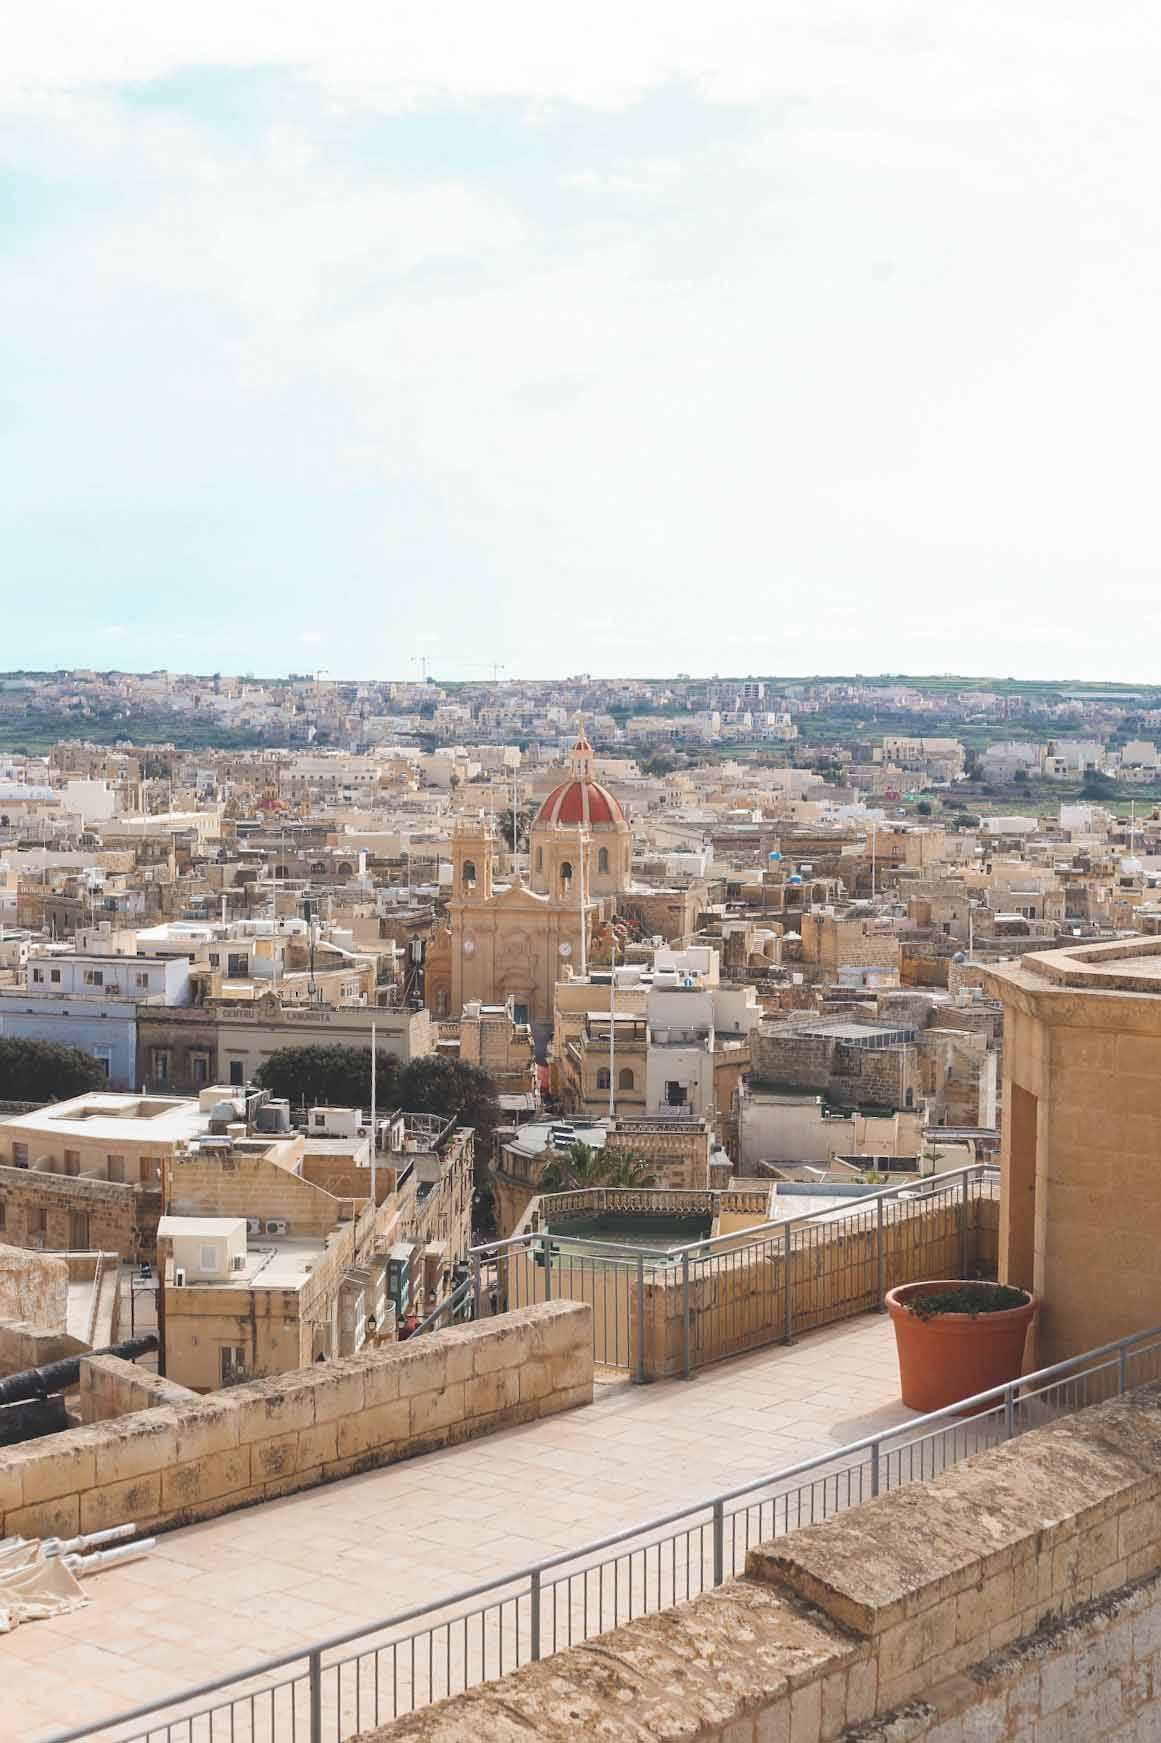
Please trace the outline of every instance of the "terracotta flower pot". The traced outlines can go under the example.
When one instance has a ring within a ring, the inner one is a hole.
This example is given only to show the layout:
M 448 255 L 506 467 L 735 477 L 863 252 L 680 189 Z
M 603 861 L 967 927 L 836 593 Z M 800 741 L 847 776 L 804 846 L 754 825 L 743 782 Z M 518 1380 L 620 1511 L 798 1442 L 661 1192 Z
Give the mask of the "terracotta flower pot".
M 911 1311 L 907 1303 L 918 1296 L 971 1286 L 963 1280 L 938 1280 L 902 1285 L 886 1294 L 886 1305 L 894 1326 L 900 1372 L 902 1401 L 911 1408 L 925 1413 L 939 1409 L 1016 1379 L 1021 1374 L 1027 1333 L 1038 1309 L 1038 1299 L 1028 1291 L 1025 1304 L 995 1312 L 982 1312 L 975 1316 L 965 1312 L 940 1313 L 924 1320 Z

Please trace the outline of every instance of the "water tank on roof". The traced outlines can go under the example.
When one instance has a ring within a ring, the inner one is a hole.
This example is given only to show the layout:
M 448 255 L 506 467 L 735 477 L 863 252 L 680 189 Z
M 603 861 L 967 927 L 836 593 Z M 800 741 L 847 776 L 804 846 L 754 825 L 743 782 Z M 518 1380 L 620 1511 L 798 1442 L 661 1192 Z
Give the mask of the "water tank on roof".
M 269 1129 L 274 1132 L 281 1133 L 289 1133 L 291 1129 L 290 1104 L 287 1099 L 272 1099 L 265 1104 L 272 1123 Z

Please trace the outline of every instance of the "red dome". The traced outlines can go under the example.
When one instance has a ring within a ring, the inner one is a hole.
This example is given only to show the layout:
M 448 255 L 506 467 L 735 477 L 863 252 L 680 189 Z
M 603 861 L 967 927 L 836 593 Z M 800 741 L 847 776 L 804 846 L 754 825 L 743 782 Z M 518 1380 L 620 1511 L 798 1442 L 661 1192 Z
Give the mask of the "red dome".
M 625 822 L 624 815 L 619 803 L 609 791 L 594 780 L 573 778 L 559 785 L 544 800 L 535 818 L 534 827 L 559 824 L 573 826 L 584 824 L 599 827 L 614 827 Z

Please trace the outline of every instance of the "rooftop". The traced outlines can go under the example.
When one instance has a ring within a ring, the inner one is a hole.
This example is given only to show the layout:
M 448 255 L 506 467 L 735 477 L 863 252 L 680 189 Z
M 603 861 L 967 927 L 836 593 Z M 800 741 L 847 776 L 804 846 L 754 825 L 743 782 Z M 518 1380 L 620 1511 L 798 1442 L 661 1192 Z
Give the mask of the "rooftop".
M 148 1097 L 127 1093 L 92 1092 L 3 1121 L 9 1132 L 65 1137 L 74 1134 L 95 1138 L 124 1139 L 136 1136 L 152 1141 L 175 1142 L 204 1133 L 208 1122 L 195 1100 Z
M 996 965 L 990 972 L 996 979 L 1044 993 L 1054 987 L 1098 993 L 1161 994 L 1161 936 L 1122 938 L 1106 942 L 1082 944 L 1055 950 L 1025 954 L 1018 963 Z
M 637 1388 L 622 1380 L 598 1386 L 593 1405 L 164 1534 L 148 1558 L 102 1572 L 87 1609 L 18 1629 L 0 1643 L 0 1664 L 12 1667 L 5 1684 L 5 1734 L 26 1743 L 197 1683 L 246 1669 L 261 1657 L 303 1648 L 322 1637 L 465 1588 L 541 1556 L 573 1547 L 913 1417 L 900 1403 L 892 1332 L 886 1316 L 870 1315 L 805 1335 L 798 1344 L 739 1357 L 697 1375 L 695 1411 L 689 1383 L 674 1380 Z

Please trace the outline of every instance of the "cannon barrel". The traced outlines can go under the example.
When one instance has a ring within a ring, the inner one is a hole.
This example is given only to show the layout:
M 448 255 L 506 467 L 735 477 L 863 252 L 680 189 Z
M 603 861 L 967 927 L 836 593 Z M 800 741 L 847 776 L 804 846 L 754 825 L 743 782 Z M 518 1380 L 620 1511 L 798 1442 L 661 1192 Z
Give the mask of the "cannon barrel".
M 78 1383 L 81 1361 L 91 1356 L 109 1355 L 131 1360 L 159 1348 L 156 1334 L 145 1334 L 104 1348 L 81 1352 L 74 1356 L 20 1372 L 0 1379 L 0 1406 L 44 1398 L 66 1390 Z

